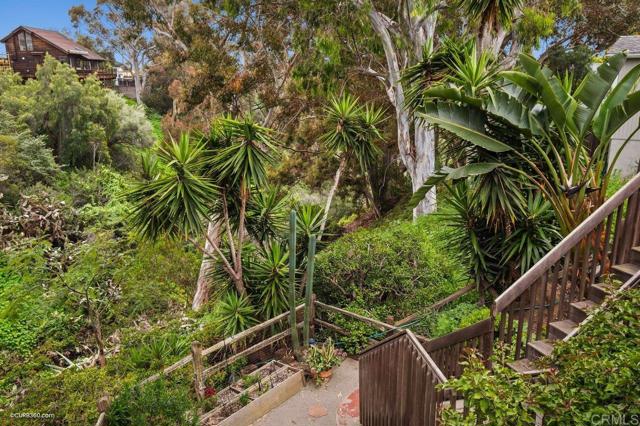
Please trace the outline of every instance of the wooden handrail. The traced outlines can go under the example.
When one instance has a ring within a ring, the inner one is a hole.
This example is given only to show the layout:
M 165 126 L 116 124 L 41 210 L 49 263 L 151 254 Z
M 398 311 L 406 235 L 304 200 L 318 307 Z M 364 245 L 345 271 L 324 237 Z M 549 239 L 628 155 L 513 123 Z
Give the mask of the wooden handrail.
M 500 313 L 541 277 L 547 270 L 564 256 L 584 238 L 590 233 L 594 231 L 610 214 L 634 193 L 640 189 L 640 174 L 637 174 L 610 198 L 606 201 L 594 212 L 571 232 L 557 245 L 499 296 L 495 301 L 492 308 L 493 315 Z
M 425 349 L 423 345 L 419 342 L 415 335 L 409 330 L 406 330 L 406 333 L 410 340 L 417 350 L 423 359 L 430 367 L 436 375 L 436 376 L 441 383 L 446 383 L 447 379 L 446 377 Z
M 394 325 L 385 323 L 380 321 L 357 314 L 341 308 L 326 304 L 316 300 L 315 303 L 317 306 L 326 310 L 335 312 L 367 323 L 375 327 L 388 330 L 398 330 L 399 328 Z
M 490 317 L 462 329 L 457 330 L 453 332 L 434 339 L 427 339 L 423 344 L 427 352 L 435 351 L 473 339 L 493 331 L 493 323 Z
M 210 354 L 238 342 L 283 320 L 288 318 L 289 310 L 279 315 L 237 334 L 227 338 L 207 348 L 202 350 L 202 356 L 205 357 Z M 192 360 L 192 356 L 188 355 L 178 361 L 160 372 L 149 377 L 140 382 L 140 385 L 152 382 L 169 373 L 189 364 Z M 304 308 L 304 303 L 295 308 L 296 313 Z

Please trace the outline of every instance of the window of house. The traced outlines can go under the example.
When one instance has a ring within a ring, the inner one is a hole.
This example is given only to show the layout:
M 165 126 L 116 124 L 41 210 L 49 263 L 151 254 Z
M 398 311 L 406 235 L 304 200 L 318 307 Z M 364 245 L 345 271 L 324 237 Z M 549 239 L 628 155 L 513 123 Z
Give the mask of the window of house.
M 26 33 L 22 32 L 18 34 L 19 51 L 26 51 L 26 41 L 25 34 Z
M 27 50 L 31 51 L 33 50 L 33 46 L 31 34 L 29 33 L 24 33 L 25 35 L 26 44 Z
M 33 46 L 31 34 L 24 32 L 20 32 L 18 35 L 19 50 L 22 51 L 31 51 L 33 50 Z

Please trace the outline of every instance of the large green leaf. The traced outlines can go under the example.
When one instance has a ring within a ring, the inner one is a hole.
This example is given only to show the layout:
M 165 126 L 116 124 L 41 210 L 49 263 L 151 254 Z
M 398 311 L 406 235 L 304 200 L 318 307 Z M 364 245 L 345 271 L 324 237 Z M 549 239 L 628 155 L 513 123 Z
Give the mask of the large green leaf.
M 456 180 L 465 178 L 471 176 L 475 176 L 488 173 L 503 165 L 500 163 L 473 163 L 453 169 L 446 167 L 443 168 L 427 179 L 423 185 L 419 189 L 415 191 L 410 200 L 409 203 L 413 208 L 420 203 L 431 189 L 437 184 L 446 180 Z
M 515 98 L 501 91 L 489 91 L 489 97 L 485 99 L 485 109 L 491 114 L 505 120 L 527 134 L 541 135 L 541 127 L 537 120 L 533 117 L 529 108 L 524 105 Z
M 622 79 L 618 83 L 607 97 L 602 106 L 606 108 L 609 108 L 617 106 L 623 103 L 627 96 L 636 86 L 640 78 L 640 64 L 634 67 L 626 73 Z
M 477 109 L 470 106 L 464 107 L 447 102 L 439 102 L 427 104 L 425 113 L 420 113 L 417 115 L 432 124 L 437 125 L 455 134 L 461 138 L 473 144 L 493 152 L 504 152 L 512 149 L 510 146 L 486 134 L 484 126 L 486 119 L 485 113 Z
M 452 101 L 461 102 L 469 104 L 480 108 L 482 104 L 482 100 L 478 98 L 472 97 L 466 95 L 460 90 L 458 88 L 445 86 L 440 85 L 432 87 L 424 91 L 424 96 L 427 98 L 433 98 L 446 99 Z
M 585 107 L 580 106 L 576 112 L 576 122 L 582 136 L 589 130 L 591 122 L 598 109 L 607 95 L 625 62 L 626 58 L 624 54 L 619 54 L 610 58 L 597 69 L 597 72 L 589 71 L 576 90 L 574 94 L 575 99 L 581 102 Z
M 520 71 L 504 71 L 499 75 L 508 81 L 513 83 L 527 92 L 532 95 L 537 96 L 540 90 L 540 87 L 536 79 L 530 75 Z
M 636 114 L 640 112 L 640 91 L 637 91 L 628 96 L 623 103 L 613 108 L 599 114 L 593 126 L 593 134 L 602 142 L 608 141 L 619 128 Z

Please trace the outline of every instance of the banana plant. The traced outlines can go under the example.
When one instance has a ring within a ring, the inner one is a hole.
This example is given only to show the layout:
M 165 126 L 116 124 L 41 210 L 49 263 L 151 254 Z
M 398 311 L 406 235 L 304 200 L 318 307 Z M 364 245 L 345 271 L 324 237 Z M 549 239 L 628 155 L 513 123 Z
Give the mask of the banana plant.
M 522 54 L 519 58 L 519 69 L 499 73 L 497 82 L 479 93 L 471 93 L 462 86 L 449 80 L 444 84 L 428 89 L 425 94 L 430 100 L 418 114 L 424 120 L 449 132 L 467 143 L 467 147 L 474 152 L 469 162 L 458 168 L 443 168 L 428 180 L 420 190 L 414 194 L 413 201 L 420 200 L 433 185 L 446 180 L 451 181 L 472 176 L 489 175 L 507 171 L 516 174 L 540 191 L 553 208 L 562 234 L 566 235 L 603 203 L 613 164 L 640 125 L 622 145 L 616 154 L 609 158 L 610 139 L 618 129 L 640 111 L 640 91 L 634 91 L 640 77 L 640 65 L 633 68 L 615 84 L 626 59 L 625 54 L 618 54 L 609 58 L 594 71 L 589 72 L 576 87 L 555 75 L 531 56 Z

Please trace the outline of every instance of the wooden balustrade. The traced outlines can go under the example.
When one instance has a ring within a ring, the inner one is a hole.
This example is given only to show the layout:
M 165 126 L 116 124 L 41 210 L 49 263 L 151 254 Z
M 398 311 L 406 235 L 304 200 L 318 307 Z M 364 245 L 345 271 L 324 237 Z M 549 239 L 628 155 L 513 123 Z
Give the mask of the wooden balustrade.
M 225 339 L 201 351 L 202 357 L 206 357 L 218 351 L 232 347 L 237 343 L 245 341 L 252 336 L 288 319 L 289 311 L 279 315 L 235 335 Z M 157 380 L 157 379 L 191 363 L 193 358 L 192 355 L 188 355 L 178 361 L 160 372 L 149 377 L 140 382 L 140 384 L 148 383 Z M 251 354 L 268 345 L 263 343 L 266 340 L 262 340 L 241 352 L 245 356 Z M 271 338 L 265 339 L 271 344 L 288 336 L 291 332 L 290 329 L 276 335 L 278 339 Z M 301 312 L 305 305 L 302 304 L 296 307 L 296 313 Z M 205 370 L 205 378 L 207 373 L 211 373 L 216 370 L 209 368 Z M 228 356 L 225 362 L 230 362 Z
M 490 318 L 438 338 L 421 340 L 424 347 L 446 377 L 459 377 L 462 373 L 462 367 L 460 362 L 465 354 L 465 350 L 472 349 L 477 350 L 482 356 L 484 360 L 488 363 L 493 351 L 493 330 L 494 332 L 493 320 Z
M 571 303 L 583 300 L 588 297 L 590 287 L 603 276 L 611 272 L 611 267 L 628 261 L 632 247 L 638 242 L 638 234 L 640 230 L 640 174 L 634 177 L 495 300 L 492 310 L 492 314 L 498 324 L 498 340 L 513 346 L 513 359 L 518 359 L 525 356 L 527 342 L 548 338 L 549 322 L 568 319 Z

